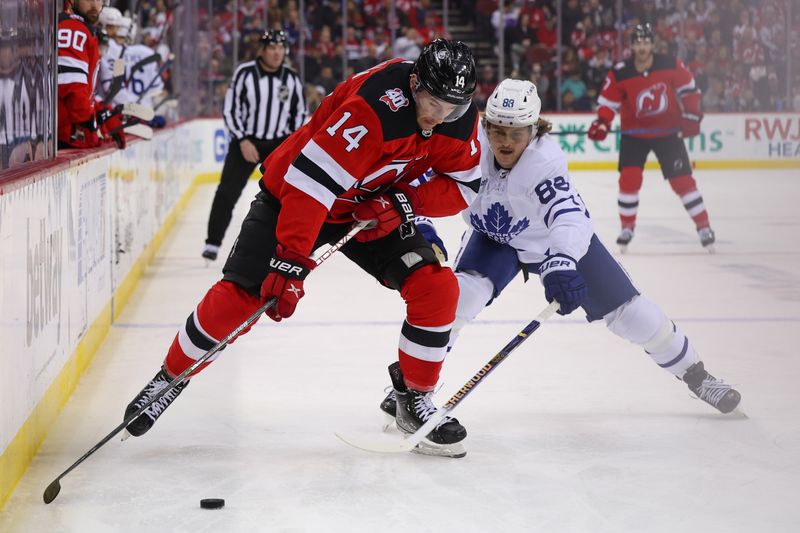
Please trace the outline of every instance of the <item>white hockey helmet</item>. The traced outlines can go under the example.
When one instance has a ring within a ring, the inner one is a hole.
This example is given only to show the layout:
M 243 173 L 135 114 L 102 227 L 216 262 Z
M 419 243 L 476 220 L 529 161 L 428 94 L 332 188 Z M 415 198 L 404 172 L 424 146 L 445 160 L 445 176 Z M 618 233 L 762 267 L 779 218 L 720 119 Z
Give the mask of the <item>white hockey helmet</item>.
M 520 127 L 535 126 L 539 118 L 541 107 L 541 101 L 537 93 L 536 87 L 531 81 L 506 78 L 497 86 L 487 101 L 485 112 L 485 118 L 488 123 L 499 126 L 512 127 Z
M 99 24 L 104 27 L 113 26 L 121 26 L 122 24 L 123 16 L 119 9 L 112 7 L 105 7 L 101 12 L 99 16 Z
M 133 23 L 133 21 L 130 17 L 122 16 L 118 24 L 119 28 L 117 35 L 124 38 L 127 38 L 128 41 L 132 41 L 134 37 L 135 29 Z

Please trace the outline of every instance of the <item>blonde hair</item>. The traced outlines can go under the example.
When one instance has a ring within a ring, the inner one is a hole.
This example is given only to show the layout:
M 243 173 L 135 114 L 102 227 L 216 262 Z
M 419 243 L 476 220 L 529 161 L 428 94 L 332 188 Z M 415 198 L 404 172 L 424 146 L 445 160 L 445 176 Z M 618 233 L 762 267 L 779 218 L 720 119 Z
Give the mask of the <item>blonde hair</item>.
M 550 122 L 540 117 L 537 121 L 536 126 L 536 130 L 535 137 L 541 137 L 551 131 L 553 126 L 552 122 Z

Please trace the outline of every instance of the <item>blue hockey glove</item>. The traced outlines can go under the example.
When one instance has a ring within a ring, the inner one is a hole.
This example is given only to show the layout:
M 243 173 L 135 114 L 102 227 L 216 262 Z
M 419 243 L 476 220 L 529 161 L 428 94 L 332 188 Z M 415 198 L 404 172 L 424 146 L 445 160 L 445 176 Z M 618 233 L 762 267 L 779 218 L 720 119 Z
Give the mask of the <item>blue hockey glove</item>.
M 548 302 L 556 301 L 560 304 L 560 308 L 557 312 L 562 315 L 566 315 L 580 307 L 587 295 L 587 290 L 585 282 L 582 276 L 577 270 L 577 262 L 567 255 L 556 254 L 546 258 L 542 263 L 539 271 L 542 283 L 545 289 L 545 297 Z
M 441 239 L 438 235 L 430 218 L 417 216 L 414 220 L 416 226 L 422 234 L 431 245 L 439 260 L 439 261 L 443 263 L 447 261 L 448 257 L 447 251 Z
M 166 125 L 166 120 L 164 116 L 162 115 L 155 115 L 151 121 L 149 123 L 152 128 L 156 129 L 160 129 L 165 127 Z

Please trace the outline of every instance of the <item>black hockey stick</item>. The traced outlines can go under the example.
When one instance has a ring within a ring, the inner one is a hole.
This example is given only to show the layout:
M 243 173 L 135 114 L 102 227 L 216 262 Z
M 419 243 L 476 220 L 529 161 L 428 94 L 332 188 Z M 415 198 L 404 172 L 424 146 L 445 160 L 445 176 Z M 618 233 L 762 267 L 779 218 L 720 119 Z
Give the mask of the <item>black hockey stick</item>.
M 174 55 L 170 54 L 165 62 L 161 66 L 156 74 L 152 79 L 149 84 L 141 93 L 137 99 L 139 103 L 142 99 L 154 85 L 157 79 L 162 78 L 163 74 L 166 69 L 170 67 L 174 59 Z
M 153 110 L 156 111 L 160 108 L 166 103 L 172 101 L 178 100 L 180 96 L 179 94 L 175 94 L 167 97 L 161 100 L 159 103 L 154 106 Z
M 44 503 L 49 504 L 57 497 L 61 489 L 60 481 L 68 474 L 137 418 L 149 407 L 174 388 L 211 357 L 229 344 L 238 334 L 251 325 L 268 309 L 277 303 L 277 298 L 273 297 L 260 307 L 239 326 L 174 379 L 163 389 L 148 402 L 128 417 L 56 478 L 46 488 L 43 494 Z M 354 224 L 348 233 L 321 253 L 314 261 L 319 265 L 328 259 L 351 239 L 357 233 L 370 223 L 364 221 Z
M 336 433 L 336 436 L 349 445 L 363 450 L 381 453 L 399 453 L 410 452 L 464 399 L 468 396 L 470 392 L 521 344 L 525 340 L 540 327 L 542 323 L 558 309 L 559 304 L 553 301 L 513 339 L 507 344 L 485 365 L 450 398 L 446 404 L 435 413 L 415 432 L 404 439 L 397 441 L 368 441 Z
M 111 82 L 105 96 L 105 101 L 110 102 L 119 92 L 122 88 L 125 81 L 125 61 L 121 58 L 117 58 L 114 63 Z
M 158 62 L 161 60 L 161 56 L 156 51 L 154 53 L 140 60 L 131 67 L 130 71 L 130 75 L 126 81 L 133 79 L 133 75 L 140 70 L 145 66 L 151 63 Z

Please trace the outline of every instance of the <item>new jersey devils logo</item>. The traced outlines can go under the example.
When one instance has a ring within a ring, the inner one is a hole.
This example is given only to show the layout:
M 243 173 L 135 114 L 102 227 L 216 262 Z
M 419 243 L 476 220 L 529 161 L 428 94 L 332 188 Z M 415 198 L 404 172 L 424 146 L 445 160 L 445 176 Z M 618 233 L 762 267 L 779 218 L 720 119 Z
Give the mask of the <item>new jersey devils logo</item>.
M 637 117 L 653 116 L 665 112 L 668 106 L 666 83 L 660 82 L 640 92 L 637 97 L 636 102 L 636 113 Z
M 392 112 L 397 112 L 402 107 L 409 105 L 409 101 L 400 88 L 394 88 L 386 91 L 384 95 L 380 97 L 380 101 L 381 101 L 388 105 Z

